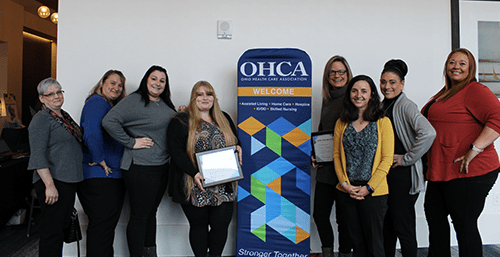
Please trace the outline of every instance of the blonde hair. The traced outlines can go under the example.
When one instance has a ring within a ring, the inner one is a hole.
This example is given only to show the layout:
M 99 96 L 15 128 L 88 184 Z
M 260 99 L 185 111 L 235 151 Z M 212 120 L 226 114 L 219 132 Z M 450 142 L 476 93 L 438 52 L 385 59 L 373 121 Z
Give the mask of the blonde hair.
M 93 96 L 97 94 L 104 98 L 111 106 L 115 105 L 125 97 L 126 95 L 125 83 L 126 79 L 122 72 L 118 70 L 108 70 L 102 77 L 96 85 L 92 88 L 91 92 L 85 101 L 89 99 Z M 120 81 L 122 83 L 123 89 L 120 95 L 117 99 L 113 100 L 110 99 L 102 93 L 102 87 L 105 81 L 113 74 L 119 75 Z
M 344 57 L 338 55 L 334 55 L 336 56 L 331 57 L 325 65 L 322 82 L 322 95 L 324 100 L 331 98 L 330 91 L 331 87 L 335 90 L 332 86 L 329 81 L 329 74 L 331 67 L 332 66 L 334 62 L 339 62 L 343 64 L 346 68 L 347 76 L 347 80 L 345 86 L 349 83 L 349 81 L 353 78 L 351 69 L 347 61 Z
M 187 147 L 186 151 L 194 166 L 197 167 L 197 164 L 195 156 L 195 147 L 200 134 L 195 133 L 201 131 L 202 125 L 201 113 L 200 112 L 196 105 L 196 99 L 198 96 L 198 90 L 202 87 L 204 87 L 208 95 L 212 95 L 214 99 L 212 107 L 209 112 L 212 119 L 223 132 L 226 146 L 231 146 L 237 144 L 237 139 L 232 130 L 229 122 L 220 108 L 214 89 L 210 83 L 206 81 L 198 81 L 193 87 L 188 108 L 189 115 Z M 186 195 L 189 200 L 191 194 L 191 190 L 194 185 L 194 181 L 192 177 L 188 175 L 184 175 Z

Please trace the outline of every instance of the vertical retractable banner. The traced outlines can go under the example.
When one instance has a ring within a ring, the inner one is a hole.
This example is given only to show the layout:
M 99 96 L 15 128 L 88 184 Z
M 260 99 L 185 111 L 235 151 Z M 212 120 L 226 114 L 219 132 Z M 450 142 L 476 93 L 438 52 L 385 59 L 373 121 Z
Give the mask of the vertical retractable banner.
M 310 255 L 310 162 L 311 144 L 310 140 L 311 128 L 311 60 L 304 51 L 296 49 L 250 49 L 243 54 L 238 63 L 238 119 L 239 137 L 243 150 L 243 170 L 245 179 L 239 182 L 238 192 L 237 231 L 237 243 L 236 256 L 275 257 L 305 257 Z

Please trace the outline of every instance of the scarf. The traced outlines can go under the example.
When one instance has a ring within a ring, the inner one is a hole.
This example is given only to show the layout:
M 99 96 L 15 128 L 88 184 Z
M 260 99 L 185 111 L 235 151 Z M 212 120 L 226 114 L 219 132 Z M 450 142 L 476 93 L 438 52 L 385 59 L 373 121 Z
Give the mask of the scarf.
M 44 105 L 42 107 L 43 110 L 49 110 L 49 112 L 54 119 L 78 140 L 78 142 L 82 143 L 82 131 L 80 127 L 72 118 L 68 113 L 61 109 L 61 111 L 62 117 L 58 116 L 55 112 L 51 110 Z

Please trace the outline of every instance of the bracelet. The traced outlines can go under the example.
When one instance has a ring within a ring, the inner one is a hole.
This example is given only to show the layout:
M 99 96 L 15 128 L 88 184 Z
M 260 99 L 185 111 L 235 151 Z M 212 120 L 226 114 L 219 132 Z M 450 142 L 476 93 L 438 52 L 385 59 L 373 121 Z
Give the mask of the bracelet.
M 341 187 L 342 189 L 344 185 L 348 183 L 347 182 L 343 182 L 341 185 Z
M 480 153 L 484 151 L 484 149 L 477 148 L 474 144 L 471 144 L 471 148 L 470 146 L 471 150 L 472 150 L 478 153 Z

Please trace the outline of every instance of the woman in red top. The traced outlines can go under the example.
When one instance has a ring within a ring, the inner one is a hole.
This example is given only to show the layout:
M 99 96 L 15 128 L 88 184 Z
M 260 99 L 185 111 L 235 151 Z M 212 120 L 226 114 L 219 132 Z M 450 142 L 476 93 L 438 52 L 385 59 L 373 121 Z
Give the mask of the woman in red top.
M 486 87 L 476 82 L 476 63 L 473 55 L 467 49 L 455 49 L 449 54 L 444 67 L 445 85 L 424 107 L 422 111 L 436 131 L 437 136 L 428 154 L 428 168 L 427 179 L 429 180 L 426 193 L 424 207 L 429 229 L 429 256 L 450 257 L 450 231 L 448 218 L 450 214 L 457 236 L 460 257 L 471 256 L 482 256 L 482 242 L 477 225 L 477 221 L 484 207 L 486 197 L 497 179 L 500 164 L 498 156 L 493 144 L 500 134 L 500 103 L 496 96 Z

